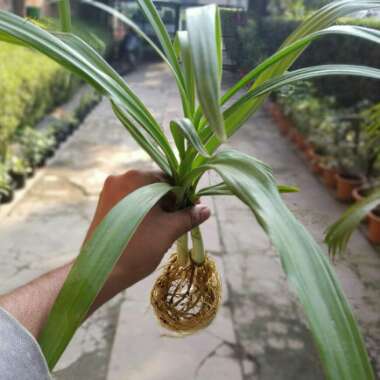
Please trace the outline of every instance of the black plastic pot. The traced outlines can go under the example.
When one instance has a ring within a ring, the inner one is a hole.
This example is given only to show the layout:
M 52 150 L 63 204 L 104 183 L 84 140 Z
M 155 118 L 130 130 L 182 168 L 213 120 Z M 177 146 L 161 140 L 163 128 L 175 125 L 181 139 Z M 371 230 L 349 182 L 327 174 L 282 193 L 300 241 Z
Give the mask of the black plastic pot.
M 2 193 L 1 196 L 1 203 L 8 203 L 12 201 L 14 197 L 14 190 L 12 189 L 7 193 L 9 194 L 6 194 Z
M 60 130 L 55 133 L 55 137 L 57 141 L 57 142 L 61 143 L 65 141 L 67 137 L 67 134 L 62 130 Z
M 27 178 L 31 178 L 33 177 L 35 173 L 35 169 L 34 167 L 30 167 L 27 174 Z
M 39 168 L 44 166 L 46 162 L 46 157 L 41 157 L 36 164 L 36 168 L 37 167 Z
M 47 159 L 53 157 L 55 152 L 55 149 L 53 148 L 48 149 L 45 153 L 45 156 Z
M 11 171 L 10 173 L 12 180 L 14 189 L 20 189 L 24 187 L 25 185 L 26 179 L 26 175 L 21 173 L 16 173 Z

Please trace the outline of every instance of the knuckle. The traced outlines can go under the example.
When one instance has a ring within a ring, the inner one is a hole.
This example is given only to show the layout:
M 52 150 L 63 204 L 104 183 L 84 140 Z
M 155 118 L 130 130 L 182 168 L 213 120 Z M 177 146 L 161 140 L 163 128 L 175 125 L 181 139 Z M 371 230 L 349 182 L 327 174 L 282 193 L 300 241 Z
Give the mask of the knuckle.
M 110 188 L 114 184 L 116 180 L 116 176 L 112 175 L 110 175 L 105 179 L 103 187 L 106 189 Z
M 141 174 L 141 172 L 137 170 L 133 169 L 132 169 L 128 171 L 123 175 L 123 179 L 128 180 L 134 179 L 139 177 Z

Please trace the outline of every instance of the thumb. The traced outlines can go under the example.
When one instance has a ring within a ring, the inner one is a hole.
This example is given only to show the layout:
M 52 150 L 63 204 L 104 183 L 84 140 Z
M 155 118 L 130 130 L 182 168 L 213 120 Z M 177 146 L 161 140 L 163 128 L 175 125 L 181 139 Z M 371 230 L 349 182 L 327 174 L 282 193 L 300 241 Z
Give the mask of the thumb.
M 171 223 L 173 223 L 174 229 L 176 235 L 175 238 L 176 239 L 199 225 L 205 221 L 209 218 L 211 214 L 210 210 L 207 206 L 203 205 L 196 205 L 195 207 L 189 208 L 172 213 L 171 218 Z

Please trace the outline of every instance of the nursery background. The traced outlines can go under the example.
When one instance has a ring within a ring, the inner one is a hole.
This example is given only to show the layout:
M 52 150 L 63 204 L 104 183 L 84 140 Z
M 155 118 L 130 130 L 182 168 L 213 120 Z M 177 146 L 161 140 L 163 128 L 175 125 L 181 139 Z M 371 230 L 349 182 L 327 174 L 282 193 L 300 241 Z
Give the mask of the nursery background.
M 302 311 L 283 274 L 280 261 L 268 239 L 243 205 L 228 197 L 212 197 L 206 199 L 213 216 L 203 227 L 207 250 L 215 256 L 223 282 L 222 309 L 209 327 L 194 335 L 177 339 L 160 327 L 149 310 L 149 291 L 156 276 L 150 277 L 115 298 L 95 313 L 79 330 L 58 364 L 54 376 L 58 379 L 130 380 L 281 379 L 324 379 L 323 371 Z M 131 169 L 146 169 L 151 167 L 148 155 L 126 134 L 108 102 L 76 76 L 52 60 L 32 49 L 0 41 L 0 292 L 6 292 L 76 257 L 93 214 L 99 192 L 107 176 Z M 287 204 L 320 244 L 325 247 L 328 228 L 355 205 L 378 190 L 380 185 L 380 89 L 378 80 L 339 76 L 297 82 L 274 92 L 263 108 L 227 144 L 253 155 L 272 166 L 278 183 L 295 187 L 298 191 L 283 195 Z M 223 40 L 223 89 L 229 87 L 278 49 L 289 34 L 317 9 L 330 2 L 319 0 L 198 0 L 167 1 L 156 0 L 155 4 L 171 37 L 186 26 L 185 14 L 186 8 L 213 3 L 220 5 Z M 72 0 L 73 31 L 97 51 L 125 78 L 127 83 L 143 100 L 164 128 L 169 129 L 169 121 L 180 116 L 181 106 L 174 80 L 155 52 L 134 32 L 112 16 L 90 5 Z M 373 204 L 366 212 L 342 255 L 335 255 L 334 268 L 361 328 L 375 374 L 380 377 L 380 207 Z M 291 69 L 324 64 L 356 64 L 380 68 L 380 47 L 368 41 L 335 34 L 314 42 Z M 0 9 L 17 14 L 47 29 L 57 27 L 57 3 L 43 0 L 0 0 Z M 128 16 L 153 39 L 155 34 L 134 0 L 104 0 L 106 4 Z M 380 30 L 380 12 L 366 10 L 338 20 L 338 25 L 356 25 Z M 211 174 L 205 184 L 214 182 Z

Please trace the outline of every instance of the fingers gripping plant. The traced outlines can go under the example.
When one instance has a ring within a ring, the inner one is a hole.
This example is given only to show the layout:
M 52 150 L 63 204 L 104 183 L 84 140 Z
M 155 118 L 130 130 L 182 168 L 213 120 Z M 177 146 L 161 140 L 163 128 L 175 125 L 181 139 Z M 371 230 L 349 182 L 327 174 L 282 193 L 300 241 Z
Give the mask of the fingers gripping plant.
M 328 379 L 373 379 L 373 374 L 359 329 L 327 258 L 309 234 L 287 208 L 281 198 L 270 168 L 255 158 L 231 149 L 217 151 L 221 144 L 236 132 L 261 106 L 270 92 L 299 80 L 331 75 L 349 75 L 380 79 L 380 70 L 368 67 L 345 65 L 329 65 L 303 68 L 295 71 L 286 71 L 312 41 L 329 34 L 342 34 L 371 41 L 380 44 L 380 32 L 366 28 L 351 26 L 333 26 L 336 19 L 356 11 L 380 7 L 380 0 L 356 1 L 345 0 L 330 3 L 305 21 L 284 43 L 277 52 L 251 71 L 222 96 L 220 88 L 222 73 L 222 35 L 218 9 L 214 5 L 189 9 L 187 13 L 187 30 L 179 32 L 173 43 L 170 38 L 151 0 L 138 0 L 139 5 L 154 29 L 161 46 L 156 45 L 130 19 L 101 3 L 90 2 L 128 24 L 142 38 L 146 40 L 168 65 L 178 86 L 183 108 L 183 118 L 171 122 L 170 127 L 175 146 L 171 145 L 162 128 L 142 102 L 119 75 L 91 48 L 79 38 L 70 33 L 69 1 L 61 0 L 60 6 L 63 33 L 48 32 L 10 13 L 0 12 L 0 40 L 28 46 L 47 55 L 84 79 L 101 93 L 109 98 L 116 116 L 139 144 L 171 179 L 171 184 L 157 183 L 141 188 L 122 200 L 114 207 L 82 249 L 57 299 L 40 339 L 40 343 L 50 368 L 54 366 L 85 316 L 107 277 L 144 217 L 159 199 L 171 190 L 176 196 L 178 209 L 190 206 L 201 196 L 231 195 L 237 197 L 251 209 L 257 221 L 268 235 L 280 256 L 284 270 L 302 305 Z M 171 260 L 152 292 L 152 301 L 158 315 L 165 325 L 179 331 L 192 331 L 207 324 L 215 314 L 220 294 L 220 284 L 213 261 L 205 254 L 200 229 L 191 232 L 192 250 L 188 249 L 188 236 L 179 239 L 177 253 Z M 199 179 L 210 170 L 218 173 L 222 180 L 219 184 L 199 189 Z

